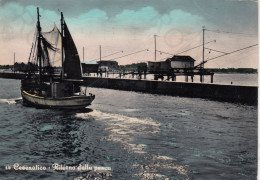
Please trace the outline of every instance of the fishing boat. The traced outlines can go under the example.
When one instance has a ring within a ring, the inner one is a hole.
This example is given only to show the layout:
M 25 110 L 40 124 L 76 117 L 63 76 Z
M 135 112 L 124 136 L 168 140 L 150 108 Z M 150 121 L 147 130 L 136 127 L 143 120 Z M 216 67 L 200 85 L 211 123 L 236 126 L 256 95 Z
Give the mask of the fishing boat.
M 61 31 L 55 26 L 53 30 L 46 33 L 41 31 L 39 8 L 37 8 L 37 26 L 31 51 L 28 64 L 30 64 L 27 77 L 21 81 L 21 94 L 25 104 L 37 107 L 50 108 L 66 108 L 73 109 L 84 108 L 92 103 L 96 96 L 90 93 L 87 96 L 86 87 L 83 86 L 82 71 L 81 65 L 77 49 L 68 28 L 61 11 Z M 53 66 L 55 60 L 53 58 L 56 54 L 60 54 L 61 68 L 60 72 L 57 73 L 55 68 Z M 59 49 L 59 43 L 61 47 Z M 51 56 L 52 53 L 54 56 Z

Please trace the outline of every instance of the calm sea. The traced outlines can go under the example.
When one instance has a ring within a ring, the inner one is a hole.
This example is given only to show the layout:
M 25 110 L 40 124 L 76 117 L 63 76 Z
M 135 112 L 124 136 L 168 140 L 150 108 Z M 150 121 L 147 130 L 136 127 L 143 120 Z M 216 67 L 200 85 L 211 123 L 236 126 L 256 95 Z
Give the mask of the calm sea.
M 31 107 L 22 106 L 20 91 L 20 80 L 0 79 L 0 168 L 0 180 L 15 179 L 101 179 L 171 179 L 180 180 L 184 179 L 207 180 L 212 179 L 216 180 L 231 179 L 256 179 L 257 171 L 257 107 L 192 98 L 175 97 L 105 89 L 88 88 L 88 91 L 96 95 L 93 104 L 84 110 L 79 111 L 38 109 Z M 83 165 L 84 169 L 80 169 Z
M 220 84 L 231 85 L 229 84 L 237 85 L 256 86 L 258 85 L 258 74 L 216 74 L 218 73 L 214 74 L 213 81 L 214 84 Z M 177 82 L 185 82 L 185 77 L 183 76 L 177 76 L 176 79 Z M 210 76 L 204 76 L 204 82 L 206 83 L 210 83 L 211 81 Z M 198 76 L 194 76 L 194 82 L 199 83 L 200 81 L 200 77 Z M 150 74 L 146 76 L 148 80 L 153 80 L 154 78 L 154 76 Z M 127 78 L 131 78 L 133 76 L 129 75 L 125 77 Z M 190 83 L 191 81 L 190 76 L 188 80 Z M 166 80 L 166 77 L 164 77 L 164 80 Z M 116 76 L 117 75 L 113 76 L 116 77 Z

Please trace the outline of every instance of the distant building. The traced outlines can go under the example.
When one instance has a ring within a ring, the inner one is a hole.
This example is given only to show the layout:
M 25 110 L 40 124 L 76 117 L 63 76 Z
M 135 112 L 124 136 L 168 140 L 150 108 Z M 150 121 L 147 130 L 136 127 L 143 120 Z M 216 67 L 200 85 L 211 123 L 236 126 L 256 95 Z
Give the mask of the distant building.
M 24 63 L 17 63 L 17 61 L 14 65 L 14 71 L 22 71 L 22 72 L 26 71 L 27 67 L 26 69 L 26 64 Z
M 104 72 L 110 71 L 118 68 L 119 66 L 118 67 L 118 62 L 116 61 L 104 60 L 100 60 L 102 61 L 86 61 L 83 63 L 81 63 L 82 67 L 83 74 L 84 73 L 95 73 L 99 71 L 100 69 Z
M 148 69 L 150 73 L 155 73 L 168 72 L 170 70 L 171 66 L 171 65 L 170 61 L 165 61 L 153 62 L 149 61 L 148 64 Z
M 82 68 L 83 73 L 97 73 L 99 69 L 99 63 L 98 65 L 97 61 L 84 61 L 86 62 L 82 63 L 81 62 Z
M 153 61 L 154 62 L 150 61 L 148 63 L 148 69 L 150 73 L 166 73 L 170 71 L 172 69 L 187 69 L 194 68 L 194 63 L 195 61 L 192 57 L 188 56 L 184 56 L 176 55 L 171 58 L 169 58 L 165 61 L 157 61 L 159 62 Z
M 184 56 L 176 55 L 171 58 L 169 58 L 165 61 L 170 61 L 171 67 L 171 68 L 178 69 L 193 68 L 194 68 L 194 63 L 195 61 L 192 57 L 188 56 Z
M 107 60 L 100 60 L 102 61 L 98 61 L 98 65 L 99 64 L 102 71 L 108 71 L 117 69 L 119 66 L 118 67 L 118 63 L 117 61 Z
M 17 63 L 17 61 L 14 65 L 14 69 L 12 70 L 17 71 L 23 72 L 32 71 L 36 71 L 38 70 L 38 66 L 34 64 L 29 62 L 30 63 L 26 64 L 22 62 L 23 63 Z

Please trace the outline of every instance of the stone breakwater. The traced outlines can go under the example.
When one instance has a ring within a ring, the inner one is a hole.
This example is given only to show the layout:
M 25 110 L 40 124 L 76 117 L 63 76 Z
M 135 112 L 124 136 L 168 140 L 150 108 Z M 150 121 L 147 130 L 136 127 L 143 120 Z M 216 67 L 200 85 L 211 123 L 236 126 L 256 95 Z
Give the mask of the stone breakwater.
M 216 84 L 200 83 L 192 83 L 180 82 L 164 81 L 146 80 L 126 79 L 110 78 L 88 77 L 83 77 L 84 82 L 83 80 L 82 84 L 87 86 L 101 88 L 115 89 L 117 90 L 134 91 L 148 93 L 159 94 L 184 97 L 201 98 L 214 100 L 254 105 L 257 105 L 258 97 L 258 86 L 249 86 L 227 85 Z M 22 79 L 25 78 L 25 74 L 21 73 L 0 73 L 0 78 Z
M 199 83 L 194 83 L 178 82 L 166 81 L 144 80 L 124 79 L 108 78 L 84 77 L 84 84 L 91 87 L 107 88 L 112 89 L 131 91 L 135 91 L 147 93 L 160 94 L 167 95 L 184 97 L 201 98 L 223 101 L 248 104 L 255 105 L 257 104 L 258 94 L 258 86 L 248 86 L 226 85 L 215 84 Z

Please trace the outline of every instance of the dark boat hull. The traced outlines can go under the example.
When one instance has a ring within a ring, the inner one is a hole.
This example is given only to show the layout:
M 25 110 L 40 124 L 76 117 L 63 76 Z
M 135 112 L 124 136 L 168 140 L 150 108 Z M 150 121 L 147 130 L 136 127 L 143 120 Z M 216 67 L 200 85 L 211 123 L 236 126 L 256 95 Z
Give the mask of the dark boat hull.
M 90 105 L 94 99 L 95 97 L 96 96 L 92 95 L 87 96 L 77 95 L 69 97 L 54 98 L 48 97 L 43 97 L 31 94 L 23 90 L 22 89 L 21 93 L 23 100 L 26 104 L 37 107 L 44 108 L 49 108 L 68 109 L 74 109 L 85 108 L 85 107 Z

